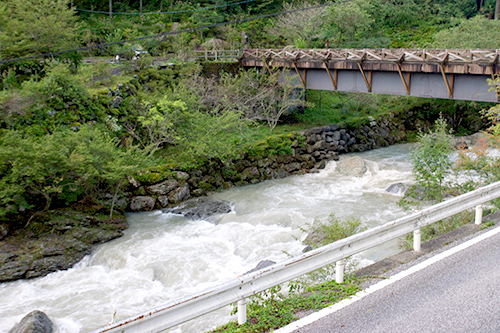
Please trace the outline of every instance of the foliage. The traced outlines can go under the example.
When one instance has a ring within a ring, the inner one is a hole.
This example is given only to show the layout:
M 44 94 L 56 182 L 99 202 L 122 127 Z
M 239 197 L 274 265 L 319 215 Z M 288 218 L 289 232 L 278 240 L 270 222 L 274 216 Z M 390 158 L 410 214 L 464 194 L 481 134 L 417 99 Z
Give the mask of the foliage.
M 159 148 L 168 144 L 175 147 L 181 155 L 180 158 L 186 158 L 194 160 L 216 158 L 224 160 L 237 152 L 242 140 L 241 130 L 246 126 L 245 120 L 241 118 L 238 112 L 227 109 L 219 111 L 217 108 L 209 112 L 194 109 L 188 109 L 187 104 L 179 100 L 172 101 L 164 97 L 137 118 L 143 130 L 137 129 L 128 131 L 145 147 Z
M 479 48 L 488 49 L 492 49 L 497 48 L 498 42 L 500 38 L 500 20 L 491 20 L 482 16 L 476 16 L 470 19 L 464 19 L 458 20 L 455 26 L 437 32 L 434 36 L 434 40 L 430 46 L 437 48 L 450 48 L 473 49 Z
M 352 1 L 337 5 L 329 6 L 325 11 L 326 24 L 322 28 L 320 35 L 321 38 L 327 40 L 330 47 L 350 47 L 354 40 L 370 38 L 367 36 L 373 35 L 372 28 L 374 21 L 367 9 L 367 1 Z
M 307 0 L 302 2 L 288 3 L 284 3 L 283 11 L 288 11 L 299 10 L 284 15 L 278 16 L 275 20 L 274 24 L 268 27 L 267 30 L 269 34 L 279 36 L 285 40 L 288 45 L 292 45 L 296 47 L 312 47 L 314 43 L 320 36 L 321 27 L 324 25 L 327 18 L 324 8 L 317 8 L 309 10 L 301 10 L 318 4 Z M 300 43 L 305 43 L 302 45 L 297 45 Z
M 248 144 L 244 148 L 245 152 L 250 156 L 256 156 L 260 157 L 275 156 L 280 155 L 293 154 L 293 146 L 297 145 L 299 146 L 305 142 L 305 138 L 301 135 L 289 134 L 281 134 L 275 135 L 267 134 L 265 138 L 259 140 L 255 139 L 253 140 L 249 140 Z
M 385 112 L 384 107 L 389 105 L 393 106 L 391 102 L 392 97 L 363 94 L 341 93 L 333 91 L 322 91 L 308 90 L 306 94 L 306 99 L 311 103 L 303 112 L 296 115 L 297 121 L 305 124 L 319 126 L 330 123 L 348 123 L 354 120 L 376 115 Z M 405 99 L 399 99 L 399 106 L 405 105 Z
M 77 20 L 74 14 L 73 10 L 69 9 L 69 1 L 65 0 L 11 0 L 0 4 L 0 26 L 2 26 L 2 32 L 0 35 L 0 57 L 6 59 L 46 53 L 54 52 L 75 47 L 76 43 L 76 36 Z
M 345 221 L 338 220 L 332 212 L 325 223 L 317 219 L 302 230 L 310 235 L 303 242 L 313 248 L 317 248 L 358 233 L 366 229 L 358 219 L 352 219 Z
M 145 128 L 147 136 L 145 139 L 141 140 L 141 138 L 133 132 L 131 132 L 139 141 L 144 147 L 148 146 L 152 146 L 156 149 L 166 143 L 174 143 L 182 139 L 174 133 L 176 129 L 187 115 L 185 103 L 181 101 L 170 101 L 166 99 L 163 99 L 157 102 L 157 105 L 148 109 L 145 114 L 138 117 L 139 123 Z
M 491 148 L 496 149 L 500 149 L 500 107 L 496 105 L 482 112 L 483 116 L 489 121 L 490 126 L 485 133 L 485 137 L 480 140 L 477 145 L 468 150 L 460 150 L 459 157 L 455 165 L 456 171 L 468 176 L 468 180 L 462 186 L 470 190 L 478 186 L 485 185 L 500 180 L 500 158 L 491 153 Z M 490 84 L 496 84 L 498 80 Z
M 260 74 L 253 70 L 248 71 L 241 71 L 234 75 L 223 73 L 218 81 L 214 78 L 208 78 L 200 76 L 193 76 L 182 81 L 172 90 L 173 98 L 185 100 L 189 109 L 196 109 L 203 112 L 214 112 L 211 110 L 225 110 L 229 109 L 238 112 L 250 121 L 263 121 L 267 123 L 272 131 L 284 116 L 291 116 L 305 106 L 309 105 L 302 97 L 303 93 L 291 76 L 280 80 L 279 73 L 267 74 Z
M 34 76 L 28 81 L 23 82 L 21 88 L 3 91 L 0 97 L 0 126 L 13 129 L 30 128 L 31 132 L 38 134 L 52 132 L 60 126 L 78 126 L 83 123 L 102 119 L 104 115 L 101 108 L 95 104 L 91 96 L 79 80 L 71 74 L 67 65 L 58 63 L 50 65 L 46 76 L 39 80 Z
M 450 154 L 452 150 L 450 133 L 447 127 L 446 121 L 440 117 L 435 123 L 435 127 L 433 131 L 429 133 L 424 133 L 420 132 L 418 136 L 418 141 L 415 148 L 412 153 L 411 157 L 413 168 L 413 175 L 417 184 L 422 188 L 418 193 L 427 199 L 440 201 L 444 197 L 445 191 L 445 178 L 450 173 L 452 164 Z
M 0 220 L 8 221 L 9 214 L 18 214 L 25 215 L 37 210 L 44 210 L 73 203 L 84 198 L 91 198 L 97 193 L 104 191 L 113 191 L 121 179 L 153 161 L 147 158 L 147 152 L 138 150 L 132 146 L 121 148 L 117 146 L 117 140 L 102 130 L 88 126 L 82 126 L 78 132 L 63 129 L 41 136 L 25 135 L 21 132 L 12 130 L 1 133 L 0 144 Z

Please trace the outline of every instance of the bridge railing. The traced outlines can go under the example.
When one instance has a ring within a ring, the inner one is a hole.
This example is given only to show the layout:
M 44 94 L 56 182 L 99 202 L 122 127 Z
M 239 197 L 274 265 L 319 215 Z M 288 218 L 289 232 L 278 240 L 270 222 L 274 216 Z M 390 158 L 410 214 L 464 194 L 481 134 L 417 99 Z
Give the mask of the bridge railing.
M 420 228 L 474 207 L 476 207 L 476 224 L 480 224 L 482 212 L 481 204 L 500 197 L 500 181 L 456 197 L 379 226 L 319 248 L 265 268 L 236 278 L 225 283 L 184 298 L 173 301 L 167 304 L 94 331 L 91 333 L 112 332 L 155 332 L 169 328 L 233 303 L 238 302 L 239 316 L 238 320 L 241 324 L 246 320 L 244 302 L 245 298 L 313 271 L 336 262 L 341 264 L 343 259 L 414 231 L 414 250 L 420 250 Z
M 300 61 L 301 60 L 362 61 L 393 62 L 441 63 L 476 63 L 492 64 L 497 62 L 500 53 L 500 49 L 392 49 L 286 49 L 248 49 L 243 51 L 241 55 L 243 59 L 265 59 L 288 60 Z
M 191 51 L 188 56 L 188 60 L 199 61 L 238 61 L 241 55 L 241 50 L 198 50 L 194 51 Z

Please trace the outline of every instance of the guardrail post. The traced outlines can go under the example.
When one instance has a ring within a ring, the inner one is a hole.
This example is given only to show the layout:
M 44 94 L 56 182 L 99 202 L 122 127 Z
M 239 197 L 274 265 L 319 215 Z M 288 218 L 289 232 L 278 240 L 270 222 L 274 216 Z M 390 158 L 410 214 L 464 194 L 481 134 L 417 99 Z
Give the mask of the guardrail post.
M 413 233 L 413 245 L 414 251 L 420 251 L 421 249 L 421 229 L 415 229 Z
M 237 310 L 238 324 L 241 325 L 245 324 L 247 320 L 247 310 L 246 305 L 247 301 L 246 299 L 242 299 L 237 302 Z
M 344 269 L 345 263 L 344 265 L 344 260 L 340 260 L 336 262 L 335 279 L 336 283 L 343 283 L 344 281 Z
M 483 212 L 482 205 L 478 205 L 476 206 L 475 215 L 475 223 L 476 225 L 480 225 L 482 222 L 482 216 Z

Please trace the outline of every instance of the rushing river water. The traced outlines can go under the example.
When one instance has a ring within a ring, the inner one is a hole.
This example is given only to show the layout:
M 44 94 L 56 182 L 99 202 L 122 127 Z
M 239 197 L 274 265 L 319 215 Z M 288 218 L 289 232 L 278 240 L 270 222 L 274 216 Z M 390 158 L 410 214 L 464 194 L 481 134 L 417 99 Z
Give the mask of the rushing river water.
M 358 218 L 369 228 L 387 222 L 405 214 L 396 204 L 400 197 L 385 191 L 390 184 L 410 180 L 409 145 L 398 145 L 359 154 L 367 163 L 368 171 L 363 177 L 351 177 L 339 174 L 336 170 L 336 162 L 331 162 L 320 173 L 296 176 L 228 190 L 212 195 L 218 199 L 228 200 L 233 206 L 233 212 L 215 217 L 208 221 L 196 221 L 158 211 L 132 214 L 128 217 L 130 226 L 123 237 L 97 247 L 92 254 L 71 269 L 54 273 L 42 278 L 0 284 L 0 332 L 6 332 L 31 310 L 38 309 L 45 312 L 57 326 L 57 332 L 86 332 L 108 324 L 116 309 L 116 320 L 120 320 L 231 279 L 253 268 L 261 260 L 279 261 L 301 253 L 304 247 L 301 241 L 306 235 L 300 228 L 316 219 L 324 219 L 333 212 L 340 219 Z M 201 332 L 228 321 L 230 309 L 225 308 L 201 319 L 171 330 L 175 332 Z M 398 252 L 396 241 L 358 255 L 358 262 L 367 264 Z

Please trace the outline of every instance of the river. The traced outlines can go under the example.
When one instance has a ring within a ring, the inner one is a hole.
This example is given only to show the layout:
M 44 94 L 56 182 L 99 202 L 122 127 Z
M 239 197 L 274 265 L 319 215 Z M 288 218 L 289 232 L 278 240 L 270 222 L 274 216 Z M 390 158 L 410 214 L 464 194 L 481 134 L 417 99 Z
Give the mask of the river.
M 358 154 L 367 163 L 368 171 L 363 177 L 353 177 L 342 175 L 335 170 L 336 162 L 332 161 L 320 173 L 295 176 L 227 190 L 213 195 L 216 199 L 228 200 L 233 205 L 233 212 L 204 221 L 196 221 L 159 211 L 128 214 L 130 226 L 123 237 L 101 245 L 72 269 L 56 272 L 41 278 L 0 284 L 0 332 L 6 332 L 30 311 L 37 309 L 45 312 L 57 327 L 57 332 L 86 332 L 108 324 L 116 310 L 115 320 L 120 320 L 231 279 L 253 268 L 263 259 L 279 261 L 301 253 L 304 247 L 301 241 L 307 235 L 300 229 L 316 219 L 324 220 L 333 212 L 338 219 L 359 218 L 368 228 L 379 225 L 404 215 L 403 210 L 396 205 L 401 196 L 385 192 L 389 185 L 399 182 L 408 182 L 411 177 L 411 166 L 409 162 L 410 144 L 392 146 Z M 203 318 L 171 330 L 173 332 L 201 332 L 228 321 L 230 309 L 225 308 Z M 396 253 L 398 249 L 396 241 L 358 255 L 357 262 L 364 265 Z

